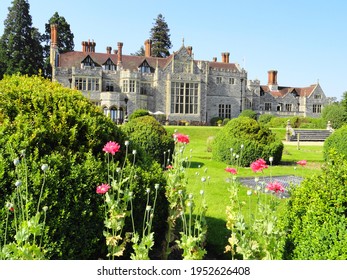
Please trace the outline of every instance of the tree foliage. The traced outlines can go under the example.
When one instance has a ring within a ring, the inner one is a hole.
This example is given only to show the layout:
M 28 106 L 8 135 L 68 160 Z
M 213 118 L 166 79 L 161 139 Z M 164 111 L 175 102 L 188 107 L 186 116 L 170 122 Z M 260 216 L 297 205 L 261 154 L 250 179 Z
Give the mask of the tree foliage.
M 42 40 L 44 43 L 43 55 L 44 57 L 44 72 L 46 77 L 51 77 L 50 54 L 51 24 L 57 24 L 58 26 L 57 30 L 58 36 L 58 52 L 63 53 L 74 50 L 74 36 L 71 31 L 70 26 L 64 17 L 59 15 L 57 11 L 54 14 L 45 25 L 45 32 L 42 36 Z
M 41 44 L 41 35 L 38 30 L 38 29 L 32 26 L 32 19 L 29 10 L 30 6 L 27 0 L 14 0 L 11 7 L 9 7 L 9 12 L 5 21 L 4 22 L 4 32 L 0 39 L 0 59 L 1 63 L 0 74 L 0 78 L 2 78 L 4 74 L 12 74 L 19 73 L 31 75 L 37 74 L 43 69 L 43 52 Z
M 170 38 L 170 30 L 162 14 L 159 14 L 155 20 L 155 22 L 150 32 L 150 37 L 152 41 L 152 56 L 157 57 L 166 57 L 170 55 L 169 51 L 172 46 L 172 44 Z

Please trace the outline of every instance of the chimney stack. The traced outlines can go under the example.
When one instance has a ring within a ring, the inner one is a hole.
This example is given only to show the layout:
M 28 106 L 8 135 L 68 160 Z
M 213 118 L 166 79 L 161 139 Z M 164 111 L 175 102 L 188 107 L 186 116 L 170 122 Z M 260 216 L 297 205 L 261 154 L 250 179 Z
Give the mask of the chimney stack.
M 217 62 L 217 57 L 213 57 L 213 62 Z
M 117 44 L 118 48 L 118 53 L 117 51 L 118 59 L 118 64 L 122 63 L 122 50 L 123 44 L 122 42 L 118 42 Z
M 52 47 L 57 46 L 57 24 L 51 24 L 51 45 Z
M 268 72 L 268 85 L 271 91 L 272 90 L 276 90 L 274 91 L 278 90 L 277 77 L 277 71 L 275 70 L 271 70 L 269 71 Z
M 113 47 L 108 46 L 106 49 L 107 54 L 111 54 L 112 48 Z
M 188 46 L 187 49 L 187 53 L 188 51 L 189 56 L 192 56 L 192 48 L 193 50 L 192 46 Z
M 225 63 L 229 63 L 229 59 L 230 53 L 228 52 L 224 52 L 220 55 L 222 55 L 222 62 Z
M 229 58 L 230 54 L 231 53 L 227 52 L 225 54 L 225 62 L 228 63 L 229 63 Z
M 147 57 L 151 57 L 152 41 L 149 39 L 148 39 L 144 42 L 145 46 L 145 56 Z
M 277 85 L 277 71 L 275 70 L 272 70 L 268 71 L 268 85 Z

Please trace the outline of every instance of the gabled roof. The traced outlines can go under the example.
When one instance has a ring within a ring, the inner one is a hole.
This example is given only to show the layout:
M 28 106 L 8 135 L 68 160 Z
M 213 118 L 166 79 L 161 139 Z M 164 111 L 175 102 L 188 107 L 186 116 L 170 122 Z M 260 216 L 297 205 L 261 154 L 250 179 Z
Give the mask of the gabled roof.
M 73 67 L 80 68 L 83 60 L 88 56 L 98 65 L 103 65 L 109 58 L 116 66 L 118 63 L 118 55 L 113 53 L 112 54 L 108 53 L 85 52 L 79 51 L 73 51 L 60 54 L 60 60 L 59 67 L 68 68 Z M 155 69 L 157 66 L 163 70 L 174 58 L 174 56 L 179 52 L 176 52 L 165 58 L 151 57 L 128 55 L 122 55 L 122 68 L 132 71 L 137 71 L 138 67 L 146 60 L 150 66 Z M 238 66 L 234 63 L 212 62 L 208 62 L 210 67 L 218 70 L 227 70 L 235 72 L 239 72 Z M 193 59 L 194 63 L 198 63 L 198 60 L 194 60 Z
M 260 86 L 262 91 L 270 94 L 274 97 L 276 98 L 280 97 L 284 97 L 288 94 L 293 94 L 297 95 L 301 97 L 307 97 L 311 95 L 313 93 L 317 86 L 317 84 L 314 84 L 307 87 L 294 87 L 278 86 L 278 90 L 271 90 L 269 86 L 267 85 L 262 85 Z

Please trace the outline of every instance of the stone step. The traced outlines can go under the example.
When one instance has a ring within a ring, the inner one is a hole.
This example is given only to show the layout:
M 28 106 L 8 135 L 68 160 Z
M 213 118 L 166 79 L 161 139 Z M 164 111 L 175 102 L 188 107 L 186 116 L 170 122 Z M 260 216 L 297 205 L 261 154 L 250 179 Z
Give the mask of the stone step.
M 298 140 L 298 136 L 300 133 L 299 140 L 302 141 L 323 141 L 331 135 L 331 131 L 327 130 L 300 130 L 296 129 L 295 131 L 294 129 L 295 134 L 291 136 L 290 141 L 296 141 Z

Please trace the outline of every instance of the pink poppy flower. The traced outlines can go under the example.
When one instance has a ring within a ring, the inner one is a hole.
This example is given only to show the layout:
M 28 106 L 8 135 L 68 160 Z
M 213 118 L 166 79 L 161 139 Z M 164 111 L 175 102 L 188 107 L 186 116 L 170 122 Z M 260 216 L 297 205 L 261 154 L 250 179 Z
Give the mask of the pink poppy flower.
M 167 169 L 173 169 L 173 166 L 171 165 L 166 166 Z
M 274 183 L 269 183 L 266 188 L 271 191 L 276 192 L 274 193 L 283 192 L 285 191 L 285 188 L 278 182 L 272 182 Z
M 301 160 L 297 162 L 298 165 L 305 166 L 307 163 L 307 161 L 305 160 Z
M 225 171 L 230 173 L 234 175 L 238 174 L 237 173 L 237 170 L 234 168 L 227 167 L 226 169 L 225 167 Z
M 103 149 L 103 151 L 107 153 L 111 153 L 113 155 L 120 150 L 120 146 L 119 144 L 115 142 L 110 141 L 106 143 Z
M 97 185 L 96 192 L 98 194 L 105 194 L 111 187 L 107 184 L 102 184 L 98 186 Z
M 173 135 L 173 136 L 175 140 L 176 141 L 180 143 L 184 143 L 188 144 L 189 142 L 189 137 L 190 136 L 179 133 L 176 133 L 174 134 Z
M 265 160 L 263 159 L 259 159 L 257 160 L 253 162 L 252 162 L 250 166 L 254 173 L 255 172 L 259 172 L 263 170 L 264 169 L 268 168 L 268 167 Z

